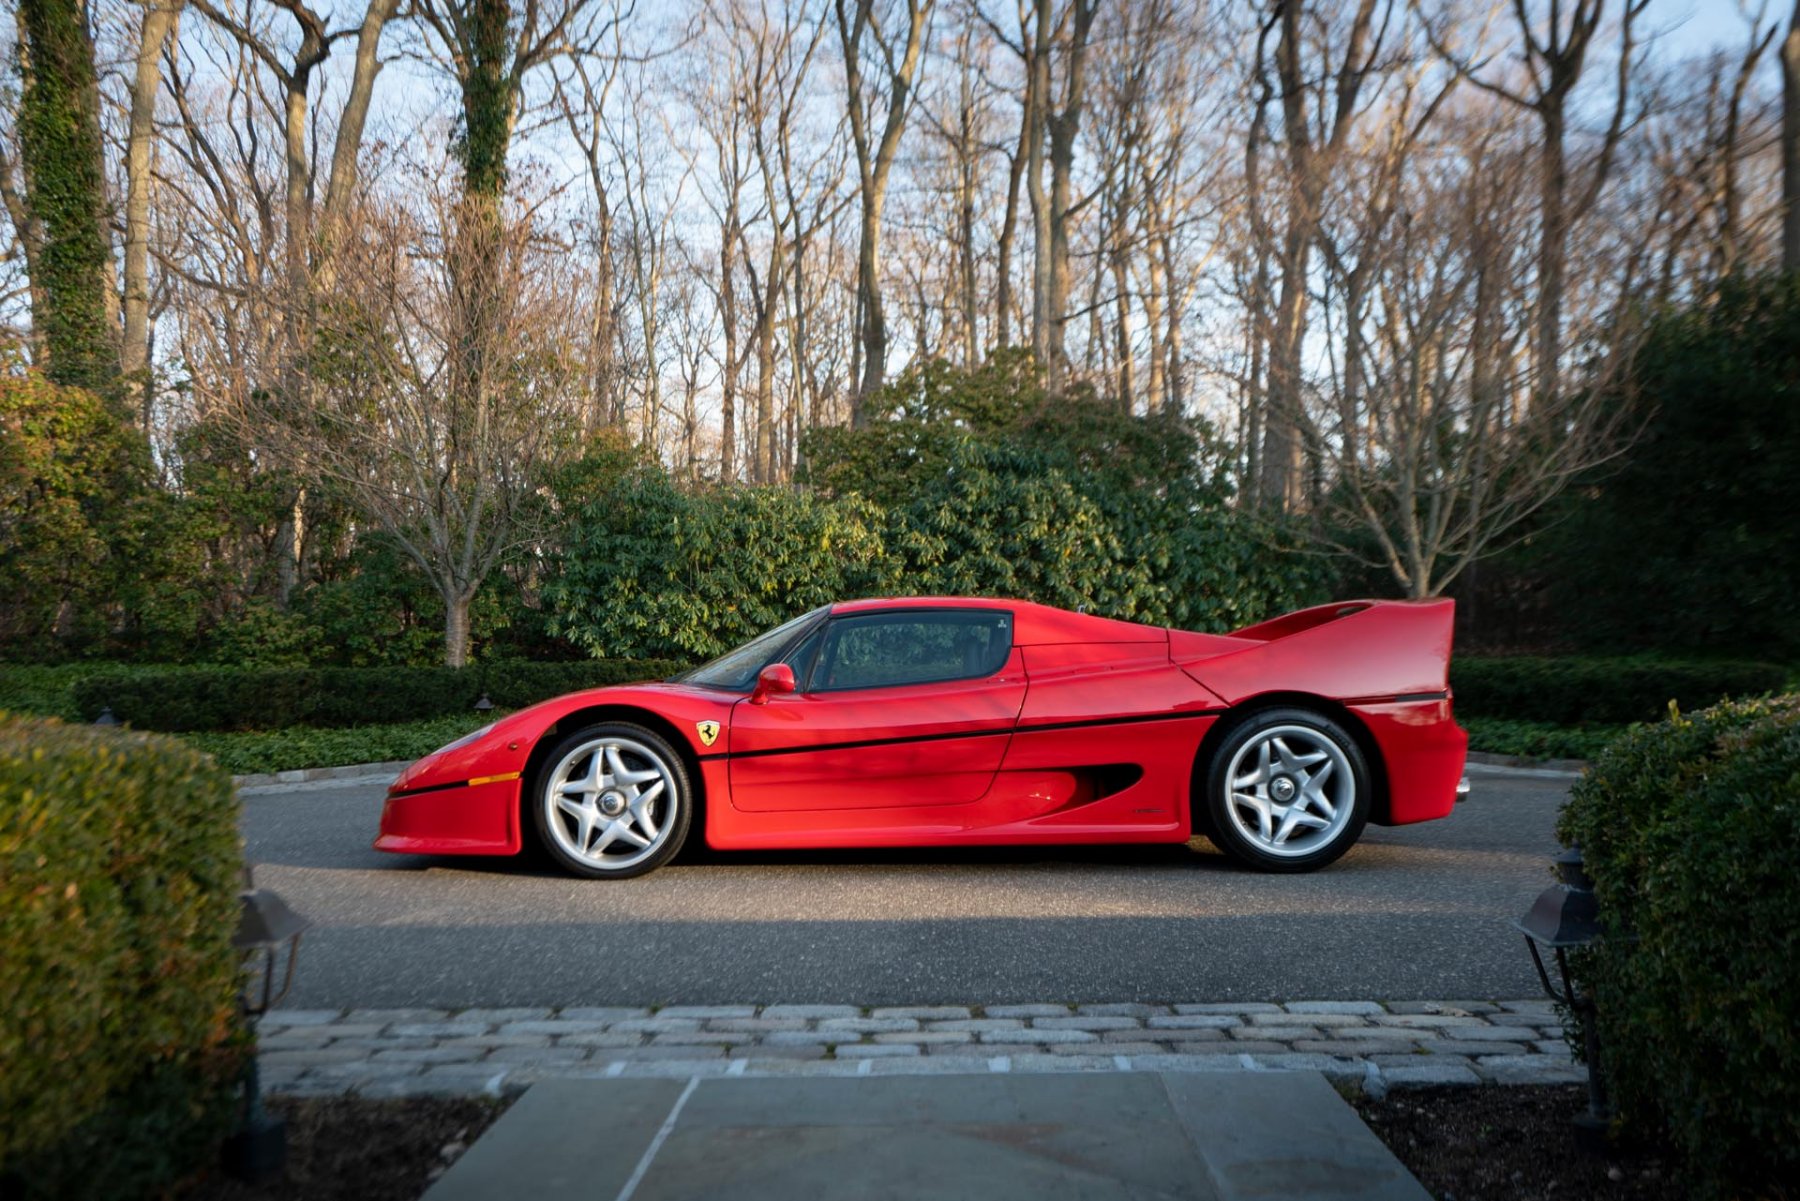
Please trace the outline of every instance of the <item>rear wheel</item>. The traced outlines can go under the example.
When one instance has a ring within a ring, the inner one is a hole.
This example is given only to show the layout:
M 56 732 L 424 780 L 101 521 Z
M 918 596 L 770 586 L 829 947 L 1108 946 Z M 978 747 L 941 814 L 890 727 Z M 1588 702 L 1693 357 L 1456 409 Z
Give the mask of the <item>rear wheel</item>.
M 648 873 L 674 857 L 685 840 L 691 820 L 692 794 L 682 758 L 655 732 L 629 723 L 602 723 L 572 733 L 553 748 L 535 782 L 532 812 L 542 846 L 560 866 L 578 875 L 594 878 L 628 878 Z
M 1205 775 L 1205 811 L 1211 827 L 1206 833 L 1229 855 L 1250 867 L 1273 872 L 1305 872 L 1338 860 L 1358 839 L 1366 822 L 1370 800 L 1369 770 L 1355 739 L 1337 721 L 1311 710 L 1286 707 L 1255 712 L 1229 731 L 1214 753 Z

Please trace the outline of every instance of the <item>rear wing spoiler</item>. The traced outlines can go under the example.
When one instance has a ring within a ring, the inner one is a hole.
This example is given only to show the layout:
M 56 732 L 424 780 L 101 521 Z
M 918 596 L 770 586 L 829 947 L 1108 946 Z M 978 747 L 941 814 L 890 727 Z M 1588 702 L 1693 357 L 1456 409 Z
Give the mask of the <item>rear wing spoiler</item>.
M 1271 691 L 1307 693 L 1344 702 L 1447 695 L 1455 602 L 1442 598 L 1422 601 L 1348 601 L 1301 610 L 1238 630 L 1226 638 L 1171 640 L 1171 657 L 1191 676 L 1230 705 Z
M 1231 632 L 1230 637 L 1265 642 L 1275 641 L 1369 609 L 1380 602 L 1372 600 L 1355 600 L 1317 606 L 1293 612 Z

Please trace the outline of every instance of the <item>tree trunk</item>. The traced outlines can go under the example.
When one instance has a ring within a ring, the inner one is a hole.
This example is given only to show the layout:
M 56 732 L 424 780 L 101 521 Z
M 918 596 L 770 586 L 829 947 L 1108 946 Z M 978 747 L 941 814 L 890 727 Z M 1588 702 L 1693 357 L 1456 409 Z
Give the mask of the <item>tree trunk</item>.
M 1554 398 L 1560 391 L 1560 341 L 1568 228 L 1566 212 L 1567 168 L 1564 146 L 1564 114 L 1559 100 L 1542 108 L 1543 141 L 1541 149 L 1541 233 L 1538 260 L 1539 301 L 1534 333 L 1535 395 Z
M 1263 437 L 1258 476 L 1258 498 L 1265 507 L 1279 512 L 1286 509 L 1295 498 L 1300 459 L 1300 441 L 1297 435 L 1301 407 L 1300 350 L 1306 331 L 1306 275 L 1312 241 L 1304 228 L 1289 228 L 1281 259 L 1281 292 L 1275 308 L 1275 326 L 1269 340 L 1269 382 L 1263 405 Z M 1288 218 L 1296 225 L 1304 225 L 1304 218 L 1297 213 Z
M 511 13 L 510 0 L 470 0 L 469 58 L 461 80 L 463 131 L 458 148 L 464 172 L 465 195 L 498 199 L 504 192 L 507 176 L 507 155 L 511 132 L 517 79 L 510 73 L 512 44 L 509 28 Z
M 727 221 L 722 229 L 721 244 L 721 263 L 720 306 L 724 345 L 724 360 L 721 366 L 722 424 L 720 481 L 727 484 L 735 478 L 735 428 L 738 356 L 737 351 L 737 319 L 734 274 L 736 245 L 738 234 L 735 221 Z M 737 199 L 733 196 L 728 203 L 735 204 Z
M 1163 405 L 1177 414 L 1183 412 L 1184 400 L 1182 358 L 1183 354 L 1181 325 L 1185 296 L 1176 285 L 1176 264 L 1174 240 L 1166 231 L 1161 239 L 1162 277 L 1167 290 L 1164 345 L 1165 359 Z
M 975 232 L 975 201 L 977 181 L 976 138 L 973 82 L 966 68 L 963 73 L 957 144 L 957 176 L 959 297 L 961 310 L 962 356 L 965 369 L 973 370 L 979 360 L 977 327 L 978 317 L 977 280 L 974 242 Z
M 1012 272 L 1012 256 L 1017 230 L 1020 186 L 1028 156 L 1028 145 L 1033 127 L 1033 118 L 1028 107 L 1022 116 L 1019 143 L 1009 162 L 1008 190 L 1003 219 L 996 246 L 996 330 L 994 344 L 1002 349 L 1012 344 L 1012 311 L 1015 306 Z
M 1163 336 L 1164 275 L 1159 254 L 1154 251 L 1146 256 L 1148 281 L 1144 297 L 1148 350 L 1148 370 L 1145 389 L 1146 413 L 1161 412 L 1165 402 L 1165 350 Z
M 467 594 L 447 592 L 443 594 L 445 606 L 445 665 L 454 668 L 466 667 L 468 659 L 470 598 Z
M 878 140 L 869 127 L 873 106 L 865 103 L 861 58 L 862 37 L 876 26 L 872 0 L 856 0 L 854 18 L 846 10 L 846 0 L 837 0 L 834 8 L 843 54 L 850 126 L 858 169 L 862 220 L 858 260 L 857 287 L 862 353 L 861 372 L 852 400 L 852 425 L 859 428 L 866 424 L 866 404 L 884 383 L 888 335 L 880 290 L 880 224 L 890 171 L 904 127 L 910 94 L 920 57 L 924 32 L 936 0 L 914 0 L 906 5 L 908 27 L 904 50 L 897 64 L 884 42 L 883 58 L 887 66 L 887 109 Z
M 756 423 L 752 481 L 767 484 L 775 482 L 777 476 L 773 394 L 775 363 L 775 328 L 782 283 L 786 275 L 785 244 L 780 225 L 776 223 L 759 306 L 756 334 L 756 351 L 758 374 L 756 400 Z
M 82 0 L 18 0 L 23 82 L 17 122 L 28 208 L 42 230 L 39 272 L 45 311 L 33 311 L 33 331 L 41 331 L 47 374 L 53 381 L 116 396 L 120 360 L 116 332 L 109 319 L 112 260 L 94 60 Z
M 319 228 L 320 241 L 329 249 L 348 207 L 356 183 L 360 149 L 371 101 L 373 85 L 380 70 L 379 43 L 386 24 L 394 13 L 398 0 L 370 0 L 359 32 L 351 84 L 337 128 L 325 202 Z
M 1049 104 L 1051 0 L 1036 0 L 1031 60 L 1027 64 L 1026 118 L 1029 125 L 1026 175 L 1033 220 L 1033 296 L 1031 348 L 1041 367 L 1049 367 L 1051 309 L 1050 204 L 1045 191 L 1043 175 L 1046 114 Z
M 867 403 L 879 390 L 885 377 L 887 330 L 879 283 L 881 197 L 870 195 L 866 187 L 862 199 L 862 229 L 859 247 L 857 281 L 858 307 L 861 315 L 862 371 L 853 400 L 852 425 L 860 429 L 867 424 Z
M 1783 223 L 1782 257 L 1784 269 L 1789 272 L 1800 271 L 1800 0 L 1796 0 L 1788 31 L 1781 48 L 1783 99 L 1781 134 Z
M 150 227 L 151 160 L 154 135 L 154 119 L 163 48 L 176 21 L 178 9 L 166 0 L 154 0 L 145 13 L 131 91 L 126 157 L 127 187 L 123 279 L 123 329 L 120 358 L 122 371 L 140 391 L 140 411 L 145 430 L 150 429 L 153 389 L 149 376 L 149 309 L 148 254 Z
M 1116 243 L 1111 256 L 1112 260 L 1111 272 L 1115 296 L 1115 335 L 1118 358 L 1117 369 L 1118 404 L 1126 415 L 1132 414 L 1134 402 L 1134 348 L 1132 344 L 1130 290 L 1125 247 Z M 1115 236 L 1123 241 L 1123 231 L 1118 231 Z

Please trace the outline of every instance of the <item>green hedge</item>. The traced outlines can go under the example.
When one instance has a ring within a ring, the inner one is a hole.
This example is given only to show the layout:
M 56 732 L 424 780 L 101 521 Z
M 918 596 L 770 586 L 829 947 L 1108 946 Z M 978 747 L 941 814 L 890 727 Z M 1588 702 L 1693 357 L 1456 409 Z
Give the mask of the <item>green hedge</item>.
M 245 1042 L 236 1017 L 240 961 L 229 943 L 238 915 L 241 864 L 236 805 L 230 777 L 200 753 L 170 738 L 66 725 L 53 720 L 0 717 L 0 1114 L 0 1193 L 10 1197 L 134 1197 L 151 1195 L 204 1160 L 229 1125 Z
M 587 660 L 571 662 L 492 661 L 461 669 L 439 667 L 349 668 L 232 668 L 101 674 L 81 679 L 71 687 L 80 716 L 91 721 L 107 706 L 119 720 L 139 728 L 176 732 L 286 729 L 295 726 L 338 727 L 406 722 L 468 712 L 484 692 L 499 709 L 513 709 L 580 689 L 667 677 L 684 665 L 665 660 Z
M 1596 996 L 1604 1062 L 1626 1124 L 1653 1138 L 1665 1137 L 1683 1152 L 1698 1189 L 1715 1196 L 1781 1196 L 1781 1183 L 1800 1179 L 1800 1024 L 1794 1020 L 1800 982 L 1800 872 L 1800 695 L 1724 705 L 1669 722 L 1632 730 L 1612 746 L 1575 790 L 1558 827 L 1563 840 L 1582 847 L 1611 936 L 1581 966 Z
M 1452 660 L 1450 679 L 1458 714 L 1570 725 L 1615 724 L 1657 720 L 1667 715 L 1670 700 L 1684 710 L 1700 709 L 1727 698 L 1755 697 L 1782 689 L 1787 681 L 1787 669 L 1774 664 L 1740 661 L 1678 661 L 1644 657 L 1515 657 L 1495 658 L 1459 657 Z
M 1469 751 L 1545 760 L 1552 759 L 1594 760 L 1625 728 L 1618 725 L 1586 726 L 1570 726 L 1501 718 L 1486 718 L 1458 712 L 1458 721 L 1469 732 Z
M 413 722 L 338 728 L 299 726 L 270 731 L 193 732 L 182 735 L 183 740 L 212 756 L 221 767 L 235 773 L 262 773 L 396 761 L 413 761 L 482 726 L 484 718 L 474 713 L 463 713 Z

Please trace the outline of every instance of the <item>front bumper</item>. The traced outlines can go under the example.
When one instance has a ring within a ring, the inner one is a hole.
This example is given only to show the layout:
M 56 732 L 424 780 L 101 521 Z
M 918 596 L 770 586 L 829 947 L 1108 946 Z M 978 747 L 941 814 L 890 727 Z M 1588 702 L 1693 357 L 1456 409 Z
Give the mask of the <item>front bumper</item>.
M 378 851 L 412 854 L 511 855 L 522 848 L 519 825 L 519 778 L 513 775 L 411 792 L 400 789 L 390 792 L 384 804 L 378 835 L 372 846 Z

